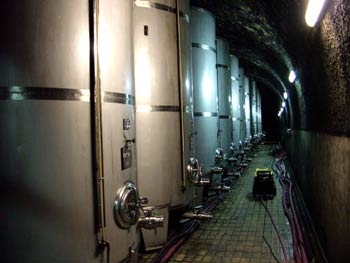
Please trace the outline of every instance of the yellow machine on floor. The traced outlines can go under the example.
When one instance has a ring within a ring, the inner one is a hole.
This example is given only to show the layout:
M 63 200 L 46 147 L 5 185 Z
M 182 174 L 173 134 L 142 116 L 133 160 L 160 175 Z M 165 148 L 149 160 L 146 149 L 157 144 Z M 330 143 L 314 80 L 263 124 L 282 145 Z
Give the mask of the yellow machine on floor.
M 257 168 L 255 172 L 254 178 L 253 189 L 253 197 L 256 199 L 273 199 L 276 194 L 276 187 L 273 176 L 273 172 L 271 169 L 265 168 Z

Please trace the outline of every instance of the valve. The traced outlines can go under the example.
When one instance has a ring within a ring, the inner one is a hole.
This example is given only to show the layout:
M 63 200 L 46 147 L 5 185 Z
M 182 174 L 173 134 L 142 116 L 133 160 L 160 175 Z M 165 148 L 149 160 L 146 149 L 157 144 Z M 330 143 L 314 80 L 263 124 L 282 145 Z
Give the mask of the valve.
M 139 199 L 139 206 L 143 214 L 139 217 L 138 222 L 138 227 L 148 229 L 153 229 L 159 227 L 163 227 L 164 217 L 161 215 L 156 215 L 152 212 L 157 208 L 153 206 L 143 206 L 147 204 L 148 204 L 148 198 L 142 197 L 140 198 Z

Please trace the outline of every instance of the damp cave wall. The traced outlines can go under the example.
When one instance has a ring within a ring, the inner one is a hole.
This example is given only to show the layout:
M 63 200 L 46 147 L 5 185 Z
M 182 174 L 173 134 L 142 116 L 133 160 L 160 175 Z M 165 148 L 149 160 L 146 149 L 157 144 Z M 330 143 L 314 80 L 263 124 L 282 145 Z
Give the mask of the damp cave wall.
M 345 0 L 328 1 L 320 23 L 306 34 L 303 40 L 304 48 L 297 58 L 298 63 L 298 78 L 295 84 L 295 90 L 290 94 L 295 118 L 293 127 L 285 126 L 283 132 L 283 142 L 286 148 L 297 179 L 312 217 L 329 262 L 345 263 L 350 261 L 350 196 L 349 192 L 350 162 L 350 43 L 350 1 Z M 291 128 L 288 133 L 287 128 Z

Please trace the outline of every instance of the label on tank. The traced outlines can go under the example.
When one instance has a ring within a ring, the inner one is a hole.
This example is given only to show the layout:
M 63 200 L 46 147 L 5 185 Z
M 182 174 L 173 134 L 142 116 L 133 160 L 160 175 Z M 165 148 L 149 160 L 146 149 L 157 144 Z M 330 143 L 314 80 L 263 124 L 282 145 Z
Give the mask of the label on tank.
M 131 149 L 126 146 L 125 146 L 121 148 L 121 170 L 124 170 L 130 168 L 132 164 L 132 153 Z

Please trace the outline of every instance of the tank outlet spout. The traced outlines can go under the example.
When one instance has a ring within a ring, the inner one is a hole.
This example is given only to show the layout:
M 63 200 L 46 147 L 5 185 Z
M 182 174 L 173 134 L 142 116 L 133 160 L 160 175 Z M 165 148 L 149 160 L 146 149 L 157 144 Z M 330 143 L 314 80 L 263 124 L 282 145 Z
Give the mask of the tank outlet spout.
M 210 169 L 211 174 L 221 174 L 223 172 L 223 168 L 222 167 L 214 166 L 216 167 L 211 167 L 211 171 Z
M 245 147 L 244 150 L 244 152 L 248 152 L 252 149 L 249 147 Z
M 185 212 L 182 216 L 184 218 L 194 219 L 201 220 L 209 220 L 213 219 L 213 216 L 210 214 L 202 212 L 200 213 L 189 212 Z
M 216 191 L 229 192 L 230 191 L 230 187 L 226 186 L 219 186 L 217 187 L 211 187 L 208 189 L 212 191 Z
M 138 227 L 148 229 L 153 229 L 159 227 L 163 227 L 163 225 L 164 219 L 162 215 L 158 216 L 153 215 L 151 216 L 143 216 L 139 218 L 138 223 Z
M 153 210 L 157 208 L 153 206 L 143 206 L 141 205 L 140 207 L 142 211 L 143 215 L 139 217 L 138 222 L 138 227 L 148 229 L 153 229 L 159 227 L 163 227 L 164 218 L 163 215 L 155 215 L 153 211 Z M 146 204 L 148 203 L 148 199 L 146 198 L 141 198 L 140 200 L 141 204 Z
M 238 159 L 234 157 L 231 157 L 226 160 L 230 163 L 234 163 L 234 164 L 238 162 Z
M 203 186 L 210 185 L 211 183 L 210 179 L 206 178 L 199 178 L 201 179 L 195 182 L 194 183 L 195 186 Z
M 243 162 L 239 165 L 241 166 L 239 167 L 246 168 L 248 167 L 248 163 Z

